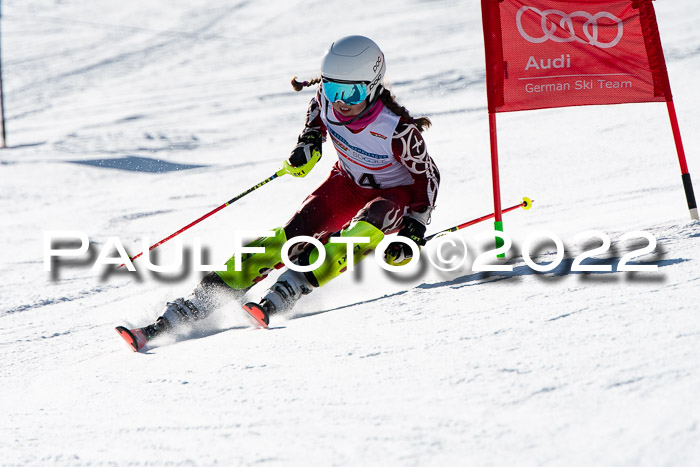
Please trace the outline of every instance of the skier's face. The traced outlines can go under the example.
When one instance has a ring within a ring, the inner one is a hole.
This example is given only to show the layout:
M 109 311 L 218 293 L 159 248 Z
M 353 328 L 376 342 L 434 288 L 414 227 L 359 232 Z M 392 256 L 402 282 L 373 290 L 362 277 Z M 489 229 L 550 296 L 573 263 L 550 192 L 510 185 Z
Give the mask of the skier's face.
M 366 106 L 366 102 L 364 101 L 354 105 L 349 105 L 341 101 L 335 101 L 332 105 L 335 112 L 344 117 L 353 117 L 357 115 L 364 110 Z

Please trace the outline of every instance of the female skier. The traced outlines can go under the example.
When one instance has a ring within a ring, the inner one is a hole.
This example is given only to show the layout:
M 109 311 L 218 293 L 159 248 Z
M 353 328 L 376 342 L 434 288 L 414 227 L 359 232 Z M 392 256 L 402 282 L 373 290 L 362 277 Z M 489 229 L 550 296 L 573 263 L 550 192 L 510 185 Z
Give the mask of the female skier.
M 369 237 L 369 243 L 354 244 L 353 255 L 356 263 L 374 249 L 386 234 L 397 232 L 421 246 L 434 207 L 439 183 L 439 172 L 427 151 L 421 132 L 432 123 L 425 117 L 414 119 L 383 85 L 386 67 L 383 53 L 373 41 L 363 36 L 347 36 L 333 43 L 323 59 L 320 78 L 300 83 L 294 77 L 292 84 L 297 92 L 306 86 L 319 85 L 308 109 L 305 126 L 291 155 L 284 165 L 286 172 L 298 177 L 307 175 L 321 157 L 322 144 L 329 135 L 339 157 L 327 178 L 303 203 L 301 207 L 284 226 L 274 229 L 274 236 L 257 239 L 247 246 L 266 248 L 264 253 L 244 254 L 237 269 L 234 256 L 226 264 L 227 270 L 207 274 L 190 296 L 167 303 L 164 313 L 154 324 L 134 330 L 118 327 L 118 332 L 138 351 L 151 339 L 163 332 L 209 316 L 213 310 L 232 300 L 241 300 L 248 289 L 282 264 L 281 247 L 289 239 L 299 236 L 311 236 L 323 242 L 327 258 L 318 269 L 303 273 L 289 269 L 282 273 L 259 303 L 248 303 L 242 306 L 263 327 L 267 326 L 270 315 L 289 310 L 302 296 L 327 283 L 345 270 L 347 263 L 347 245 L 328 241 L 331 236 L 350 237 Z M 392 265 L 408 264 L 412 256 L 412 249 L 403 242 L 392 242 L 384 253 L 385 262 Z M 296 244 L 289 252 L 290 261 L 300 265 L 314 264 L 319 255 L 318 250 L 308 244 Z

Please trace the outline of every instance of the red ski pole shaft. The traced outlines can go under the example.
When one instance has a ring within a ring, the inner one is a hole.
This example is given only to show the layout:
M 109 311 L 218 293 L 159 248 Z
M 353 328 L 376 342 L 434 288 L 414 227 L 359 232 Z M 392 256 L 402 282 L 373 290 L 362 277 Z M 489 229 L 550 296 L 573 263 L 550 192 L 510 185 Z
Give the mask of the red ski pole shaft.
M 185 231 L 226 207 L 259 188 L 282 175 L 289 173 L 284 169 L 281 170 L 259 183 L 209 212 L 177 231 L 149 247 L 147 251 L 150 251 Z M 132 262 L 145 253 L 145 251 L 129 258 Z M 123 263 L 119 268 L 124 267 Z
M 464 223 L 441 231 L 431 235 L 425 238 L 426 242 L 438 236 L 449 232 L 453 232 L 484 221 L 495 217 L 495 212 L 487 215 L 468 221 Z M 502 213 L 506 213 L 517 209 L 522 208 L 526 210 L 529 209 L 534 201 L 530 199 L 525 197 L 522 202 L 516 205 L 501 210 Z

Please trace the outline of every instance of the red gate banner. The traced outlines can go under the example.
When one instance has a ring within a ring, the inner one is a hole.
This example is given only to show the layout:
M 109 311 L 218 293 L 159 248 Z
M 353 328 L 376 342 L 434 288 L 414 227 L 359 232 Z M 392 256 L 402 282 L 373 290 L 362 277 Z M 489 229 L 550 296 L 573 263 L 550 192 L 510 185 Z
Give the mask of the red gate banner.
M 489 112 L 502 112 L 570 106 L 662 101 L 672 101 L 671 93 L 654 10 L 650 0 L 482 0 L 482 10 L 486 57 L 487 88 Z

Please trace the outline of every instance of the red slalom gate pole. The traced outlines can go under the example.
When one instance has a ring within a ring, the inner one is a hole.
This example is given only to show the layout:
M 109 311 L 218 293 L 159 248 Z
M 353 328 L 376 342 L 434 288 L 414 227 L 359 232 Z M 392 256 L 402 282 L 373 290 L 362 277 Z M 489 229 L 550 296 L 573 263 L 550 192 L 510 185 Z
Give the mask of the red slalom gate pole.
M 495 226 L 496 230 L 502 231 L 502 216 L 500 190 L 500 183 L 498 155 L 496 116 L 495 113 L 489 112 L 489 119 L 490 141 L 491 155 L 492 177 L 494 208 Z
M 697 206 L 683 146 L 677 117 L 674 104 L 672 100 L 668 100 L 666 101 L 672 129 L 674 140 L 676 147 L 682 175 L 682 180 L 690 214 L 691 219 L 695 220 L 699 219 Z
M 500 181 L 498 157 L 496 114 L 493 112 L 489 112 L 489 121 L 490 143 L 493 191 L 494 209 L 494 228 L 496 231 L 503 232 L 502 212 L 500 190 Z M 502 247 L 504 243 L 502 238 L 497 236 L 495 240 L 496 249 Z M 499 254 L 498 258 L 504 258 L 505 254 Z
M 147 251 L 150 251 L 171 239 L 209 217 L 255 190 L 284 174 L 289 173 L 283 168 L 271 176 L 240 194 L 194 221 L 177 231 L 149 247 Z M 139 257 L 141 256 L 146 252 L 142 252 L 129 258 L 132 262 Z M 125 264 L 121 264 L 118 268 L 125 266 Z
M 436 237 L 447 233 L 456 231 L 464 228 L 484 221 L 496 217 L 496 212 L 471 220 L 459 225 L 440 231 L 425 238 L 426 242 Z M 501 210 L 501 214 L 509 212 L 519 208 L 526 210 L 530 209 L 534 201 L 526 197 L 524 197 L 522 202 L 516 205 Z

